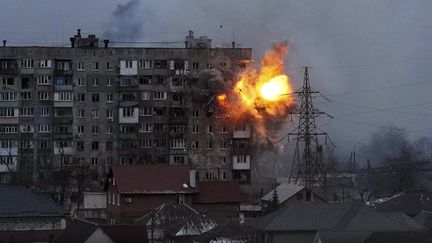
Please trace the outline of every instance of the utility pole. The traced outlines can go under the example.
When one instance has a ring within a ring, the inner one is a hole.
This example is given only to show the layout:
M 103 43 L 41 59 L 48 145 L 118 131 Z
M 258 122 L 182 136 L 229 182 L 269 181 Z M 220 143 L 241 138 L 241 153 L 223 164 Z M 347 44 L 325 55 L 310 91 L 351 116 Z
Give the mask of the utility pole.
M 327 133 L 323 132 L 317 132 L 315 117 L 325 113 L 318 110 L 313 107 L 312 94 L 320 92 L 311 90 L 309 78 L 308 67 L 304 67 L 304 76 L 303 85 L 300 90 L 295 92 L 300 97 L 300 109 L 294 113 L 299 115 L 299 119 L 297 132 L 293 133 L 288 133 L 288 135 L 296 136 L 296 143 L 289 180 L 290 183 L 298 183 L 303 185 L 308 188 L 317 183 L 323 184 L 325 187 L 326 181 L 326 169 L 322 159 L 322 147 L 319 143 L 318 136 L 327 136 Z M 303 151 L 300 153 L 301 147 Z M 324 95 L 323 97 L 328 100 Z

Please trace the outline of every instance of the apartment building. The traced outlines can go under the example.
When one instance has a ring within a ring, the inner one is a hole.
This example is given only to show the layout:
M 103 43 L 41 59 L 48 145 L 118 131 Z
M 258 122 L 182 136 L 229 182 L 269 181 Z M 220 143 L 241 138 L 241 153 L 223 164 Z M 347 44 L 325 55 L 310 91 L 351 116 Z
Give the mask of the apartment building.
M 200 73 L 210 69 L 220 69 L 224 72 L 234 72 L 245 67 L 251 60 L 251 49 L 239 48 L 212 48 L 210 39 L 203 37 L 195 38 L 192 31 L 186 36 L 184 48 L 157 48 L 111 47 L 108 40 L 101 42 L 93 34 L 83 38 L 79 30 L 71 39 L 71 47 L 28 47 L 6 46 L 0 47 L 0 172 L 5 175 L 12 171 L 26 169 L 32 172 L 35 179 L 46 177 L 50 169 L 82 163 L 88 164 L 101 175 L 112 165 L 148 164 L 152 163 L 191 164 L 196 170 L 198 180 L 234 180 L 247 184 L 251 182 L 250 174 L 253 156 L 250 149 L 251 128 L 243 124 L 228 124 L 222 115 L 208 107 L 208 100 L 194 100 L 190 90 L 193 82 L 207 82 L 200 79 Z

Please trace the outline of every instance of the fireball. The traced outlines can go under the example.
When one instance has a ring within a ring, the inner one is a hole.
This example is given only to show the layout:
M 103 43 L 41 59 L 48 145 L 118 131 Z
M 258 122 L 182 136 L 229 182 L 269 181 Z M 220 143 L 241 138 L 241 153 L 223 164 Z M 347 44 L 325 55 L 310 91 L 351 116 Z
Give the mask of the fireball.
M 269 136 L 265 125 L 274 118 L 279 118 L 287 115 L 290 109 L 294 104 L 294 100 L 292 96 L 292 88 L 289 77 L 284 72 L 284 62 L 283 58 L 288 49 L 286 44 L 281 43 L 273 46 L 273 48 L 265 53 L 261 61 L 261 68 L 258 70 L 250 67 L 243 72 L 239 74 L 237 79 L 233 83 L 231 90 L 216 97 L 218 102 L 230 119 L 234 122 L 243 122 L 251 118 L 255 121 L 254 126 L 256 131 L 259 136 Z
M 280 75 L 273 78 L 267 82 L 263 84 L 261 88 L 260 89 L 260 96 L 265 99 L 271 101 L 277 101 L 283 98 L 284 95 L 288 95 L 290 91 L 290 89 L 288 83 L 288 79 L 286 75 Z

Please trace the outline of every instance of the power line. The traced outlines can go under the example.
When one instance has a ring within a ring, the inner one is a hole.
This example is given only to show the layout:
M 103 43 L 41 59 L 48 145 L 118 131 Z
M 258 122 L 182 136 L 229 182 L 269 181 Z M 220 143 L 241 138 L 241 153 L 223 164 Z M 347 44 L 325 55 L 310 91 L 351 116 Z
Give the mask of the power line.
M 367 89 L 355 91 L 341 92 L 342 93 L 329 94 L 326 96 L 333 96 L 348 95 L 365 93 L 383 91 L 381 90 L 386 90 L 390 89 L 407 87 L 419 85 L 432 83 L 432 80 L 424 80 L 426 81 L 421 81 L 412 83 L 408 83 L 390 86 L 386 87 L 370 89 Z
M 420 106 L 430 104 L 432 104 L 432 101 L 427 102 L 408 105 L 396 107 L 386 108 L 381 108 L 363 105 L 354 104 L 346 102 L 336 100 L 332 99 L 333 102 L 349 106 L 358 107 L 360 108 L 371 109 L 370 111 L 354 112 L 350 113 L 346 113 L 336 114 L 339 116 L 348 116 L 352 115 L 365 114 L 379 112 L 391 112 L 395 113 L 411 115 L 428 116 L 432 116 L 432 114 L 427 113 L 411 112 L 399 111 L 396 109 L 402 109 L 412 107 Z

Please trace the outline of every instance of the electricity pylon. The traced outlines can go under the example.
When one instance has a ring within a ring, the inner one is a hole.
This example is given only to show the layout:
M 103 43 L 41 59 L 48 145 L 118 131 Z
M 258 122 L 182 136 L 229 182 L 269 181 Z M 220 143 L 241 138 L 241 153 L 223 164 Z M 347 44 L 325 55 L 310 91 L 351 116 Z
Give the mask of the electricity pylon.
M 292 168 L 290 173 L 289 182 L 303 185 L 308 188 L 317 184 L 325 185 L 325 173 L 326 167 L 323 161 L 322 152 L 322 147 L 319 143 L 318 136 L 325 136 L 327 141 L 327 133 L 323 132 L 317 132 L 315 120 L 316 117 L 323 114 L 327 114 L 313 107 L 312 94 L 320 92 L 311 89 L 308 71 L 308 67 L 305 67 L 303 85 L 301 89 L 295 92 L 300 97 L 300 109 L 294 113 L 299 115 L 299 120 L 297 132 L 287 134 L 290 135 L 295 136 L 296 144 L 292 164 Z M 302 153 L 299 152 L 302 148 Z

